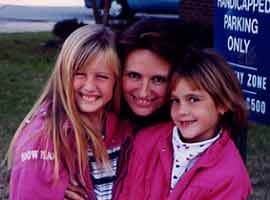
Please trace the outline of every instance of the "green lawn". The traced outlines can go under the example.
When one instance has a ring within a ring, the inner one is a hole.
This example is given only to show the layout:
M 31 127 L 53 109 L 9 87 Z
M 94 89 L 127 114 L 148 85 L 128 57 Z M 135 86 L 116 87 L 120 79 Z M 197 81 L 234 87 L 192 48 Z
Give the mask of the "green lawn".
M 56 55 L 59 49 L 46 47 L 46 41 L 56 39 L 49 33 L 21 33 L 19 34 L 0 34 L 0 86 L 0 106 L 0 160 L 3 160 L 5 154 L 10 140 L 19 123 L 24 117 L 34 103 L 46 81 L 55 61 Z M 270 199 L 270 139 L 270 126 L 265 126 L 252 124 L 249 129 L 248 142 L 248 158 L 247 165 L 252 178 L 254 193 L 251 200 L 263 200 Z M 5 166 L 0 168 L 0 199 L 7 199 L 7 187 L 8 173 Z
M 1 69 L 0 78 L 0 106 L 1 104 L 0 113 L 0 145 L 1 149 L 0 154 L 0 158 L 2 158 L 3 154 L 12 135 L 16 128 L 39 94 L 54 64 L 57 48 L 46 48 L 45 45 L 47 40 L 53 36 L 48 33 L 33 33 L 31 34 L 4 34 L 0 35 L 0 71 Z

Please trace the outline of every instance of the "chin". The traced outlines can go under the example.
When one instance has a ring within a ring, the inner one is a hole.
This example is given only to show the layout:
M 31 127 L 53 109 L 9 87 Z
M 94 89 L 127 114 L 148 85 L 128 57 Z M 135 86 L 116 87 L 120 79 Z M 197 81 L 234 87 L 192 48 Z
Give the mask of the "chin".
M 136 111 L 138 112 L 134 111 L 133 111 L 137 116 L 146 117 L 152 114 L 154 112 L 152 111 Z

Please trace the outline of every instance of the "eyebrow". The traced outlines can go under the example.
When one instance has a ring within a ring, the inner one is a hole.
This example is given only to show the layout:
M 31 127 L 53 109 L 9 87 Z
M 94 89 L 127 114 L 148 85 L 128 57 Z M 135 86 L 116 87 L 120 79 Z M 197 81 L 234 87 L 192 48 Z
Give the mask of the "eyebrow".
M 94 73 L 103 74 L 110 75 L 114 75 L 114 73 L 112 72 L 108 72 L 98 71 Z
M 135 70 L 124 70 L 124 74 L 130 73 L 134 73 L 141 74 L 141 73 Z
M 197 90 L 192 90 L 185 94 L 183 95 L 186 96 L 191 96 L 195 95 L 199 97 L 205 96 L 204 92 L 199 92 L 202 90 L 195 89 Z M 177 92 L 174 92 L 172 89 L 171 96 L 177 96 Z

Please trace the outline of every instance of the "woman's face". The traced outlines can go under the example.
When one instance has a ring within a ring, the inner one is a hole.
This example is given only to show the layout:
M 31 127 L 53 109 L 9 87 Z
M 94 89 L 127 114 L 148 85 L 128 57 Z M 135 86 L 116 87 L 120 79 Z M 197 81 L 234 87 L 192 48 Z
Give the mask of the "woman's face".
M 123 76 L 122 81 L 123 93 L 124 97 L 130 108 L 136 115 L 141 116 L 148 116 L 159 109 L 160 107 L 164 105 L 167 99 L 168 89 L 169 76 L 171 69 L 171 64 L 170 64 L 152 51 L 145 49 L 139 49 L 133 51 L 128 55 L 125 63 Z

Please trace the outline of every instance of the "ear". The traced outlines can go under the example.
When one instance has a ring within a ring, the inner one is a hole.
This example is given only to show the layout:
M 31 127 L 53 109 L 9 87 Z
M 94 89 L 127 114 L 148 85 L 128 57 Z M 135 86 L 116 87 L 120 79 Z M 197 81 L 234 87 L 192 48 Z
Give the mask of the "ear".
M 220 115 L 223 116 L 225 112 L 226 113 L 228 110 L 228 108 L 224 106 L 218 106 L 218 109 L 217 110 Z

